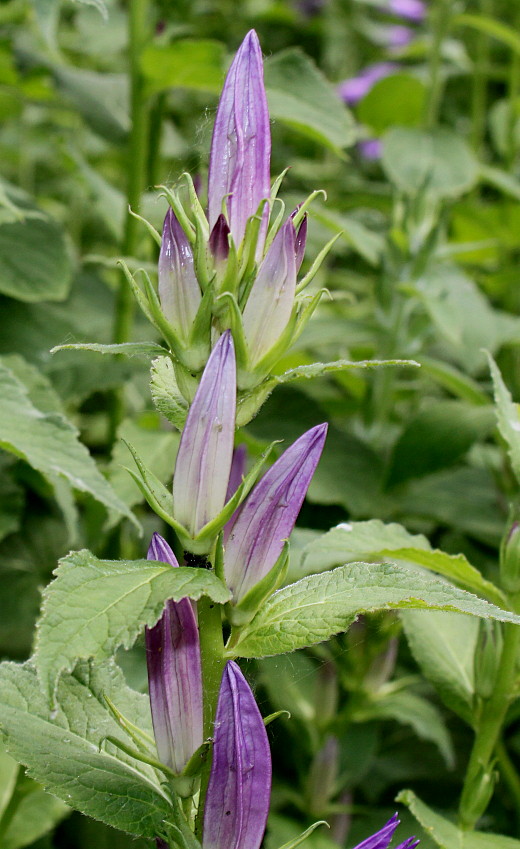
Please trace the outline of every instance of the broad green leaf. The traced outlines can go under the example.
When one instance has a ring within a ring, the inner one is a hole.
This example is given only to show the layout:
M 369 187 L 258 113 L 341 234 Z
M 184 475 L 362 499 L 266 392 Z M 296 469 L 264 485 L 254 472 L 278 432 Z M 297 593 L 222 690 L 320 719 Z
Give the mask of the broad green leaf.
M 21 849 L 32 844 L 37 840 L 53 829 L 71 812 L 70 807 L 54 796 L 46 792 L 36 783 L 28 778 L 23 778 L 20 782 L 20 789 L 21 797 L 2 837 L 2 849 Z M 2 825 L 0 820 L 0 830 Z
M 272 118 L 279 120 L 338 153 L 344 148 L 353 144 L 355 139 L 354 124 L 350 114 L 330 83 L 326 79 L 307 55 L 297 48 L 290 48 L 266 60 L 265 65 L 265 79 L 269 109 Z
M 436 745 L 444 759 L 448 768 L 453 768 L 455 760 L 452 742 L 444 721 L 438 709 L 426 699 L 412 692 L 405 690 L 385 693 L 384 689 L 374 697 L 373 701 L 363 706 L 356 716 L 362 721 L 392 719 L 402 724 L 411 726 L 418 737 L 429 741 Z
M 478 179 L 478 166 L 473 154 L 462 138 L 453 131 L 443 128 L 427 132 L 413 128 L 395 128 L 389 130 L 383 137 L 382 165 L 389 179 L 402 191 L 413 196 L 425 192 L 438 198 L 447 198 L 456 197 L 471 189 Z
M 476 831 L 465 831 L 458 829 L 454 823 L 435 812 L 421 801 L 411 790 L 403 790 L 395 800 L 407 806 L 424 829 L 441 849 L 520 849 L 520 841 L 513 838 L 501 835 Z
M 21 301 L 31 302 L 63 300 L 67 296 L 72 280 L 72 263 L 61 226 L 46 213 L 36 207 L 28 195 L 19 189 L 0 183 L 0 190 L 5 192 L 8 199 L 17 205 L 20 215 L 3 216 L 0 220 L 0 293 L 4 294 Z
M 272 705 L 278 710 L 290 709 L 291 715 L 307 723 L 313 723 L 316 719 L 316 687 L 319 682 L 319 669 L 316 663 L 304 653 L 299 652 L 291 656 L 283 656 L 275 658 L 269 657 L 261 659 L 258 663 L 259 679 L 267 690 Z
M 472 615 L 520 624 L 520 616 L 501 609 L 469 593 L 431 576 L 417 574 L 395 564 L 352 563 L 327 572 L 307 577 L 278 591 L 268 600 L 249 625 L 238 634 L 229 649 L 230 656 L 261 657 L 288 652 L 324 641 L 336 634 L 346 631 L 359 614 L 390 609 L 416 609 L 458 611 Z
M 0 824 L 5 811 L 8 805 L 17 782 L 18 774 L 20 770 L 18 763 L 14 760 L 4 751 L 0 750 Z
M 301 565 L 303 574 L 322 572 L 340 564 L 368 558 L 389 558 L 407 561 L 438 573 L 465 586 L 481 594 L 500 605 L 504 604 L 505 600 L 498 588 L 482 577 L 479 571 L 469 563 L 463 554 L 451 555 L 439 550 L 434 550 L 425 536 L 410 533 L 401 525 L 394 523 L 386 524 L 379 520 L 375 519 L 361 522 L 342 523 L 309 544 L 304 550 Z
M 178 387 L 173 363 L 170 357 L 159 357 L 152 362 L 150 387 L 153 401 L 158 411 L 174 424 L 177 429 L 182 431 L 188 410 L 188 405 Z
M 154 342 L 127 342 L 129 343 L 111 344 L 83 343 L 70 343 L 57 346 L 51 350 L 51 354 L 64 350 L 84 350 L 102 354 L 123 355 L 131 357 L 136 356 L 155 357 L 159 354 L 166 353 L 166 349 Z
M 0 363 L 0 388 L 3 408 L 0 423 L 0 447 L 22 458 L 30 465 L 52 481 L 57 476 L 64 478 L 74 489 L 88 493 L 107 507 L 135 522 L 135 518 L 127 507 L 116 495 L 106 480 L 99 471 L 94 461 L 78 438 L 78 433 L 72 424 L 59 414 L 42 412 L 31 403 L 27 389 L 11 370 Z
M 508 446 L 508 453 L 513 471 L 518 481 L 520 481 L 520 413 L 518 404 L 514 403 L 510 393 L 504 382 L 499 370 L 492 357 L 488 354 L 489 365 L 493 382 L 494 394 L 499 431 Z
M 82 5 L 92 6 L 98 10 L 104 19 L 108 19 L 108 14 L 106 4 L 103 0 L 73 0 Z
M 6 467 L 6 463 L 0 462 L 0 541 L 19 528 L 21 518 L 24 505 L 24 493 L 22 489 L 15 481 L 9 471 Z
M 61 560 L 56 572 L 56 579 L 45 589 L 41 618 L 37 630 L 35 657 L 42 683 L 48 698 L 52 698 L 58 677 L 62 671 L 70 671 L 78 659 L 93 658 L 103 660 L 112 656 L 121 645 L 129 649 L 144 626 L 153 626 L 161 614 L 167 599 L 198 598 L 207 594 L 215 603 L 225 603 L 232 595 L 215 575 L 207 570 L 184 567 L 176 568 L 150 560 L 122 561 L 100 561 L 88 551 L 74 552 Z
M 471 723 L 473 713 L 474 683 L 474 657 L 480 625 L 476 619 L 459 614 L 445 612 L 401 611 L 400 615 L 410 649 L 423 674 L 435 686 L 446 705 L 460 715 L 466 722 Z
M 77 68 L 49 64 L 57 86 L 63 95 L 72 102 L 90 128 L 108 141 L 120 143 L 124 141 L 130 128 L 128 79 L 125 74 L 103 73 L 84 68 Z
M 222 87 L 224 72 L 224 45 L 217 41 L 205 39 L 196 40 L 182 39 L 167 45 L 150 45 L 145 48 L 141 56 L 141 67 L 149 92 L 157 92 L 172 88 L 180 88 L 205 91 L 218 94 Z
M 419 126 L 423 123 L 424 106 L 427 95 L 427 88 L 423 82 L 410 74 L 402 72 L 393 74 L 378 81 L 360 102 L 357 107 L 356 113 L 360 122 L 366 125 L 377 135 L 392 127 Z
M 61 677 L 57 693 L 57 706 L 51 715 L 47 701 L 39 688 L 36 672 L 30 664 L 3 663 L 0 667 L 0 731 L 8 752 L 27 767 L 28 775 L 42 784 L 45 789 L 78 810 L 107 824 L 139 836 L 153 837 L 161 833 L 162 821 L 171 814 L 171 806 L 153 770 L 107 743 L 100 747 L 107 735 L 131 742 L 106 709 L 103 694 L 107 695 L 120 710 L 146 731 L 150 728 L 148 698 L 130 690 L 125 684 L 121 672 L 114 666 L 92 669 L 86 664 L 80 665 L 73 674 Z

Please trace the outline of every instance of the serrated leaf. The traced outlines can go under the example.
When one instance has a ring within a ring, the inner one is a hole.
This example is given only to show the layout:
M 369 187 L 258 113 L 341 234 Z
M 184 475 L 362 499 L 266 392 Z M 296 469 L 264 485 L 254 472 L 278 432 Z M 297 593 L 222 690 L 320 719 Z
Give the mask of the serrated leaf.
M 438 573 L 467 587 L 481 594 L 499 605 L 504 604 L 505 600 L 500 590 L 482 576 L 478 570 L 469 563 L 463 554 L 451 555 L 439 550 L 434 550 L 425 536 L 408 532 L 404 527 L 396 523 L 387 523 L 375 519 L 362 522 L 342 523 L 306 546 L 303 553 L 301 567 L 304 574 L 324 571 L 340 564 L 367 558 L 387 558 L 405 560 Z
M 127 342 L 129 343 L 109 344 L 85 343 L 70 343 L 57 346 L 50 350 L 52 354 L 63 350 L 85 350 L 103 354 L 134 356 L 138 356 L 155 357 L 159 354 L 163 354 L 167 353 L 166 349 L 154 342 Z
M 400 616 L 411 652 L 423 674 L 436 688 L 445 704 L 471 725 L 473 715 L 474 683 L 474 658 L 479 630 L 479 622 L 474 618 L 447 612 L 433 612 L 401 611 Z
M 158 411 L 182 432 L 188 410 L 188 405 L 178 387 L 172 360 L 168 357 L 159 357 L 152 362 L 150 387 L 153 401 Z
M 412 360 L 403 360 L 396 359 L 392 360 L 367 360 L 355 361 L 341 360 L 325 363 L 315 363 L 295 367 L 280 375 L 273 378 L 273 383 L 282 384 L 301 378 L 312 379 L 323 375 L 327 373 L 359 368 L 366 369 L 385 367 L 418 367 L 420 364 Z
M 59 822 L 71 813 L 70 807 L 54 796 L 45 792 L 36 782 L 24 777 L 21 788 L 21 797 L 6 828 L 2 833 L 2 849 L 21 849 L 32 844 L 57 826 Z
M 346 630 L 359 614 L 390 609 L 425 609 L 456 611 L 477 616 L 520 624 L 520 616 L 502 609 L 445 582 L 427 575 L 420 575 L 394 564 L 353 563 L 321 574 L 309 576 L 276 592 L 265 604 L 249 625 L 242 630 L 228 652 L 243 657 L 263 657 L 292 651 L 318 643 Z
M 407 806 L 426 832 L 441 849 L 520 849 L 520 841 L 513 838 L 501 835 L 476 831 L 465 831 L 458 829 L 454 823 L 433 811 L 426 805 L 410 790 L 404 790 L 397 797 L 396 801 L 400 802 Z
M 208 570 L 185 567 L 174 569 L 167 565 L 148 560 L 124 561 L 101 561 L 86 550 L 72 553 L 62 559 L 55 573 L 57 578 L 45 589 L 41 618 L 37 630 L 35 658 L 43 688 L 48 698 L 52 699 L 58 677 L 62 671 L 70 671 L 78 659 L 93 658 L 101 660 L 111 657 L 120 646 L 129 648 L 145 626 L 153 626 L 158 619 L 167 599 L 179 600 L 186 597 L 197 599 L 206 594 L 216 603 L 224 603 L 231 598 L 231 592 Z
M 493 382 L 495 403 L 499 430 L 508 447 L 508 453 L 513 471 L 518 481 L 520 481 L 520 413 L 519 406 L 513 402 L 511 395 L 504 382 L 500 372 L 493 358 L 488 354 L 489 365 Z
M 58 475 L 62 477 L 75 489 L 88 493 L 107 507 L 136 522 L 135 518 L 129 509 L 117 496 L 99 470 L 86 448 L 79 440 L 77 429 L 60 414 L 41 412 L 31 402 L 26 388 L 10 369 L 0 362 L 0 393 L 2 397 L 2 416 L 0 422 L 0 447 L 22 458 L 30 465 L 52 481 Z
M 87 664 L 81 665 L 74 674 L 62 677 L 58 690 L 58 705 L 52 715 L 45 697 L 39 689 L 36 672 L 30 664 L 2 663 L 0 667 L 0 732 L 9 753 L 27 767 L 30 777 L 41 783 L 44 788 L 78 810 L 111 826 L 138 836 L 153 837 L 160 833 L 163 820 L 171 814 L 171 805 L 152 769 L 137 762 L 114 747 L 100 751 L 99 745 L 106 736 L 120 737 L 125 734 L 116 724 L 103 704 L 103 691 L 125 712 L 132 712 L 137 722 L 144 722 L 148 699 L 127 688 L 119 670 L 112 666 L 91 670 Z

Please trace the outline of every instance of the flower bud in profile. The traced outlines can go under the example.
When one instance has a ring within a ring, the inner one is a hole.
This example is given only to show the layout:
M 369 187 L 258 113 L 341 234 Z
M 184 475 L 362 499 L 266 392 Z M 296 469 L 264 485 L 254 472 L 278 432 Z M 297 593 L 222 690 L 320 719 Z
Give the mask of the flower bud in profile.
M 169 208 L 164 222 L 158 267 L 158 291 L 163 313 L 182 341 L 187 342 L 202 298 L 200 287 L 195 274 L 192 248 L 173 210 Z
M 193 401 L 189 410 L 179 445 L 173 481 L 173 516 L 194 538 L 207 522 L 219 515 L 225 503 L 232 460 L 235 425 L 236 395 L 236 369 L 233 342 L 230 331 L 226 331 L 218 341 L 209 358 Z
M 187 597 L 177 602 L 168 601 L 161 617 L 155 626 L 146 629 L 145 635 L 150 701 L 154 732 L 159 760 L 175 772 L 180 773 L 203 741 L 203 711 L 201 661 L 198 629 L 191 601 Z M 177 567 L 178 563 L 171 549 L 161 536 L 155 532 L 146 557 Z
M 285 542 L 291 533 L 322 451 L 327 431 L 327 424 L 321 424 L 306 432 L 288 448 L 265 474 L 236 513 L 230 524 L 224 554 L 224 573 L 226 582 L 233 594 L 233 598 L 236 603 L 272 569 L 282 552 Z
M 202 842 L 204 849 L 259 849 L 263 838 L 269 809 L 271 785 L 271 757 L 265 726 L 251 690 L 238 665 L 231 661 L 225 666 L 219 695 L 214 728 L 213 758 L 205 805 Z
M 247 220 L 256 213 L 261 201 L 270 196 L 270 159 L 271 143 L 268 108 L 263 79 L 263 65 L 260 45 L 256 34 L 252 29 L 246 36 L 235 56 L 227 75 L 218 106 L 211 144 L 208 181 L 208 217 L 210 229 L 214 227 L 221 212 L 224 198 L 228 221 L 234 242 L 238 246 L 244 237 Z M 261 256 L 267 228 L 267 210 L 265 210 L 257 248 L 257 257 Z

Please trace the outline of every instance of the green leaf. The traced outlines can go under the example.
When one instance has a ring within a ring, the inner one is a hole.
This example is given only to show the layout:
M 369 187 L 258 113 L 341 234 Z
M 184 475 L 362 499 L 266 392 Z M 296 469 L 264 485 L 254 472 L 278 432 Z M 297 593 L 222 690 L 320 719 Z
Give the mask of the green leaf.
M 518 481 L 520 481 L 520 413 L 519 406 L 513 402 L 511 395 L 504 382 L 497 366 L 492 357 L 488 354 L 489 365 L 493 382 L 494 394 L 499 431 L 508 446 L 508 453 L 513 471 Z
M 103 73 L 83 68 L 79 69 L 48 63 L 58 88 L 67 99 L 71 101 L 90 128 L 108 141 L 119 143 L 125 141 L 130 128 L 128 79 L 125 74 Z
M 35 205 L 27 194 L 5 183 L 0 183 L 0 189 L 5 192 L 8 199 L 17 205 L 20 213 L 18 216 L 3 216 L 0 220 L 0 292 L 18 300 L 27 302 L 52 301 L 63 300 L 68 294 L 72 280 L 72 263 L 61 226 Z
M 443 128 L 427 132 L 412 128 L 395 128 L 389 130 L 383 137 L 382 165 L 389 179 L 402 191 L 413 196 L 425 192 L 438 198 L 446 198 L 457 197 L 472 188 L 478 177 L 478 165 L 471 150 L 456 132 Z
M 429 575 L 419 575 L 395 564 L 353 563 L 324 573 L 307 577 L 278 591 L 268 600 L 249 625 L 244 628 L 229 651 L 230 656 L 261 657 L 292 651 L 324 641 L 336 634 L 346 631 L 359 614 L 389 609 L 425 609 L 457 611 L 477 616 L 520 624 L 520 616 L 501 609 L 481 599 Z
M 401 127 L 408 126 L 420 126 L 423 119 L 427 89 L 422 81 L 408 73 L 402 72 L 393 74 L 383 79 L 379 80 L 357 106 L 357 116 L 360 122 L 369 126 L 372 131 L 377 135 L 396 125 Z
M 152 362 L 150 387 L 153 401 L 158 411 L 177 427 L 179 431 L 183 429 L 188 410 L 188 405 L 178 387 L 173 363 L 170 357 L 159 357 Z
M 82 5 L 92 6 L 97 9 L 105 20 L 108 18 L 108 14 L 106 4 L 103 0 L 73 0 Z
M 203 39 L 198 40 L 185 39 L 174 42 L 170 45 L 148 45 L 141 54 L 141 68 L 149 91 L 153 93 L 172 88 L 179 88 L 205 91 L 219 94 L 222 87 L 224 72 L 224 45 L 218 41 Z
M 473 379 L 452 365 L 443 361 L 424 356 L 419 356 L 419 363 L 423 371 L 431 377 L 440 385 L 461 399 L 480 406 L 489 404 L 489 399 L 487 395 L 480 387 L 477 381 Z
M 464 26 L 472 28 L 500 41 L 514 52 L 520 55 L 520 37 L 515 31 L 505 24 L 495 18 L 483 15 L 465 14 L 460 14 L 454 16 L 451 22 L 452 26 Z
M 57 578 L 45 589 L 41 619 L 37 628 L 35 657 L 42 683 L 48 698 L 52 698 L 58 677 L 63 670 L 70 671 L 78 659 L 94 658 L 100 660 L 111 657 L 120 646 L 131 647 L 144 626 L 153 626 L 161 614 L 167 599 L 178 600 L 185 597 L 197 599 L 206 594 L 216 603 L 225 603 L 232 595 L 215 575 L 207 570 L 184 567 L 176 568 L 149 560 L 123 561 L 100 561 L 88 551 L 74 552 L 62 559 L 55 573 Z
M 11 803 L 5 830 L 0 818 L 0 831 L 2 839 L 2 849 L 20 849 L 33 843 L 57 826 L 71 811 L 69 807 L 56 797 L 45 792 L 40 785 L 23 775 L 18 764 L 9 757 L 5 755 L 15 767 L 15 774 L 18 773 L 18 779 Z
M 465 831 L 458 829 L 454 823 L 433 811 L 426 805 L 410 790 L 403 790 L 395 800 L 407 806 L 427 833 L 441 849 L 520 849 L 520 841 L 513 838 L 501 835 L 476 831 Z
M 505 599 L 498 588 L 482 577 L 479 571 L 469 563 L 463 554 L 451 555 L 439 550 L 434 550 L 425 536 L 412 534 L 399 524 L 393 523 L 386 524 L 378 519 L 340 524 L 309 544 L 304 550 L 301 565 L 304 574 L 324 571 L 340 564 L 368 558 L 387 558 L 403 560 L 431 570 L 485 596 L 500 606 L 505 603 Z
M 109 344 L 85 343 L 72 343 L 60 345 L 51 349 L 51 353 L 55 353 L 63 350 L 85 350 L 103 354 L 119 355 L 123 355 L 131 357 L 136 356 L 155 357 L 159 354 L 167 353 L 165 348 L 158 344 L 153 342 L 127 342 L 129 343 Z
M 272 118 L 277 119 L 340 154 L 343 148 L 353 144 L 355 140 L 354 123 L 350 114 L 331 85 L 317 68 L 310 58 L 297 48 L 290 48 L 265 61 L 265 79 L 269 109 Z
M 95 464 L 84 445 L 78 440 L 78 433 L 72 424 L 59 414 L 42 412 L 31 403 L 28 391 L 12 370 L 0 363 L 0 391 L 3 407 L 0 423 L 0 447 L 20 457 L 52 481 L 57 476 L 66 480 L 74 489 L 89 493 L 107 507 L 135 522 L 133 515 L 127 507 L 116 495 Z
M 36 672 L 30 664 L 3 663 L 0 667 L 0 732 L 9 753 L 27 767 L 29 776 L 42 784 L 44 788 L 83 813 L 137 836 L 153 837 L 161 833 L 163 820 L 171 815 L 171 805 L 152 769 L 137 761 L 109 744 L 100 752 L 99 746 L 107 736 L 126 737 L 103 703 L 103 692 L 126 714 L 130 714 L 141 726 L 150 727 L 148 698 L 126 688 L 121 671 L 112 665 L 94 669 L 83 663 L 72 675 L 64 676 L 59 683 L 57 708 L 50 714 L 47 700 L 39 689 Z
M 474 657 L 480 625 L 476 619 L 459 614 L 444 612 L 435 612 L 401 611 L 400 616 L 410 649 L 423 674 L 436 688 L 445 704 L 471 725 L 473 714 L 474 682 Z

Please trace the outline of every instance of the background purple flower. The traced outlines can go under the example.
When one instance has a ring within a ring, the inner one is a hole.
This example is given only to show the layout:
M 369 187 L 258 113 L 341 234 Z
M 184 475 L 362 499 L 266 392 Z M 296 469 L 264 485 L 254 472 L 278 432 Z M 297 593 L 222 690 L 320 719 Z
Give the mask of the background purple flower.
M 399 65 L 392 62 L 379 62 L 370 65 L 365 68 L 356 76 L 346 80 L 338 86 L 338 92 L 340 96 L 348 105 L 353 106 L 357 104 L 361 99 L 365 97 L 375 84 L 375 83 L 384 78 L 391 75 L 399 69 Z

